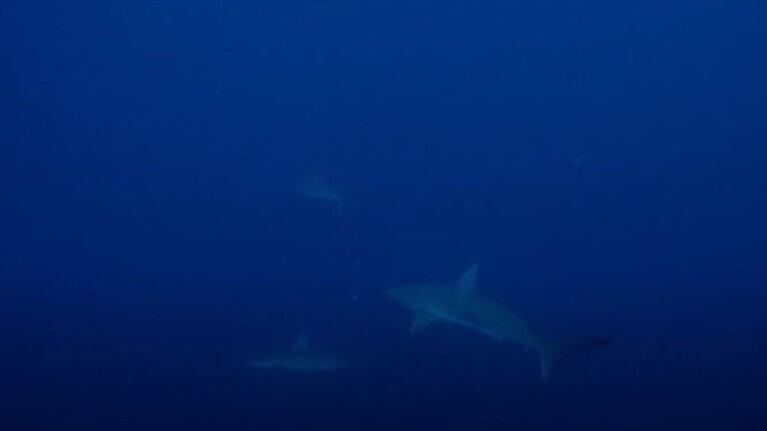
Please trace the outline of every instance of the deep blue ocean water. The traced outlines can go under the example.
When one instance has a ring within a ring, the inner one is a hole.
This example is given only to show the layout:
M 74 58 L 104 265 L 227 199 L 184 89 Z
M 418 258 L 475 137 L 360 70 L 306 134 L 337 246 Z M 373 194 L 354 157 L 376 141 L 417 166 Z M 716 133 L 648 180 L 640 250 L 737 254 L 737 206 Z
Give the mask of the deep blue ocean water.
M 767 430 L 767 24 L 767 4 L 756 1 L 511 1 L 198 0 L 29 2 L 13 0 L 0 6 L 3 93 L 0 105 L 0 430 L 682 430 Z M 536 354 L 453 325 L 437 325 L 411 338 L 411 315 L 382 293 L 391 286 L 414 281 L 452 282 L 473 262 L 480 263 L 478 289 L 550 333 L 563 336 L 606 335 L 616 343 L 562 363 L 548 383 L 541 383 Z M 289 346 L 303 332 L 313 344 L 348 359 L 350 367 L 324 372 L 254 370 L 246 361 Z M 320 179 L 344 197 L 343 208 L 299 194 L 299 185 L 308 178 Z

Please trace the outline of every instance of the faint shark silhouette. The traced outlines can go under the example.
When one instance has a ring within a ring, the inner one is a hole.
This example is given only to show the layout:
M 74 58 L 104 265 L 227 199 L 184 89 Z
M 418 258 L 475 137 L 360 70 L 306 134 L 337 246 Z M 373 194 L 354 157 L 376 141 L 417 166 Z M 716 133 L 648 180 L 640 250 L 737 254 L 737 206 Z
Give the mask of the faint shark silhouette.
M 306 335 L 301 333 L 293 343 L 289 351 L 282 352 L 278 352 L 256 359 L 248 361 L 248 364 L 254 368 L 267 370 L 280 369 L 295 371 L 326 371 L 339 369 L 348 366 L 348 362 L 329 353 L 320 351 L 312 350 L 309 345 Z
M 298 192 L 302 197 L 320 202 L 324 202 L 333 206 L 336 210 L 336 214 L 342 214 L 345 206 L 346 198 L 333 186 L 321 178 L 317 177 L 311 177 L 300 182 L 298 188 Z
M 611 344 L 613 340 L 608 337 L 590 337 L 577 340 L 571 343 L 559 343 L 545 337 L 530 326 L 524 319 L 502 305 L 478 292 L 476 288 L 478 265 L 473 263 L 463 274 L 456 283 L 423 283 L 403 285 L 386 290 L 386 294 L 398 303 L 414 313 L 414 319 L 411 326 L 411 335 L 415 335 L 436 322 L 446 322 L 474 330 L 500 341 L 512 340 L 536 351 L 540 354 L 541 378 L 547 381 L 555 365 L 571 355 Z

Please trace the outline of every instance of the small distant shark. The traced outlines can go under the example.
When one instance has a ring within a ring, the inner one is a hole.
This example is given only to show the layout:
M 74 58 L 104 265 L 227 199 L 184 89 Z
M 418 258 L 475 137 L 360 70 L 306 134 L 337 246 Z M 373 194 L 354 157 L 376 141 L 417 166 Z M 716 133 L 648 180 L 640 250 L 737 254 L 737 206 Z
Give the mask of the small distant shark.
M 411 326 L 411 335 L 415 335 L 436 322 L 447 322 L 474 330 L 500 341 L 512 340 L 538 352 L 540 356 L 541 370 L 541 379 L 547 381 L 555 365 L 571 355 L 611 344 L 613 340 L 607 337 L 593 337 L 585 338 L 569 343 L 559 343 L 545 337 L 530 326 L 524 319 L 502 305 L 478 292 L 476 288 L 478 265 L 473 263 L 462 275 L 456 283 L 430 283 L 408 284 L 392 288 L 386 291 L 387 295 L 398 303 L 414 313 L 414 319 Z
M 320 178 L 316 177 L 312 177 L 304 180 L 299 185 L 298 190 L 299 194 L 305 198 L 311 199 L 317 201 L 324 202 L 333 206 L 339 216 L 343 211 L 346 199 L 337 189 L 327 182 Z
M 281 369 L 293 371 L 328 371 L 343 368 L 347 366 L 348 362 L 333 355 L 325 352 L 317 351 L 310 349 L 306 335 L 302 334 L 294 341 L 289 351 L 285 352 L 280 352 L 257 359 L 248 361 L 249 366 L 259 369 Z

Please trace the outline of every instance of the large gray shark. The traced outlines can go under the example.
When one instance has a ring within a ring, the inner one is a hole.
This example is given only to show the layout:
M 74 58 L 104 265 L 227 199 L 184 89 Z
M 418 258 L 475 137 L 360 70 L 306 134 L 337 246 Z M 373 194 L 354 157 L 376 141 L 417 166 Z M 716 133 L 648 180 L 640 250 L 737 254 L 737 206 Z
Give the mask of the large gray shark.
M 305 198 L 314 200 L 320 202 L 324 202 L 335 207 L 337 214 L 342 214 L 346 199 L 337 189 L 323 179 L 317 177 L 313 177 L 303 180 L 299 185 L 298 190 L 299 194 Z
M 248 361 L 249 365 L 255 368 L 262 369 L 283 369 L 293 371 L 325 371 L 334 370 L 346 367 L 348 362 L 331 354 L 310 349 L 306 336 L 302 334 L 293 343 L 289 351 L 276 353 L 257 359 Z
M 511 340 L 538 351 L 541 359 L 541 376 L 544 381 L 548 379 L 553 368 L 557 363 L 575 353 L 589 350 L 612 343 L 612 339 L 605 337 L 593 337 L 581 339 L 571 343 L 559 343 L 545 337 L 537 331 L 524 319 L 502 305 L 477 291 L 476 286 L 478 267 L 476 263 L 467 269 L 456 283 L 430 283 L 408 284 L 392 288 L 386 291 L 387 295 L 400 304 L 414 313 L 414 319 L 411 326 L 411 336 L 416 334 L 433 324 L 439 322 L 447 322 L 474 330 L 500 341 Z

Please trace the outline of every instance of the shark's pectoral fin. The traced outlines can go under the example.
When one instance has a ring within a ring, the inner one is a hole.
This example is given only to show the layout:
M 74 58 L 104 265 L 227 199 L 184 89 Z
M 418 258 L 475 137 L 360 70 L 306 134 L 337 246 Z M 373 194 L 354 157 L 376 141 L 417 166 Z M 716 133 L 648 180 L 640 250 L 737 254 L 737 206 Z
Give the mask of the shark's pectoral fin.
M 438 318 L 430 314 L 426 313 L 420 313 L 415 315 L 413 322 L 412 322 L 410 330 L 411 336 L 416 335 L 421 332 L 425 329 L 438 321 Z
M 476 283 L 478 271 L 478 264 L 474 263 L 468 268 L 464 272 L 456 283 L 456 288 L 460 291 L 466 293 L 474 292 L 476 289 Z

